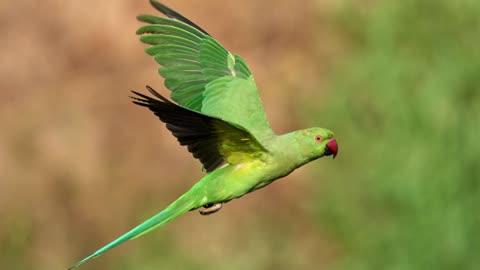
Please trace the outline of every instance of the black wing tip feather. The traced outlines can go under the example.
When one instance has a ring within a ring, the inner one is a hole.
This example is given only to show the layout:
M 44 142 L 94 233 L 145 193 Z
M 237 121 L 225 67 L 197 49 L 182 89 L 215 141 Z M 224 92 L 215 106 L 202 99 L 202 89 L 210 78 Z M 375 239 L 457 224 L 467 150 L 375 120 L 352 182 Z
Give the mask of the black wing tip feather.
M 200 160 L 207 172 L 211 172 L 224 162 L 223 158 L 220 154 L 216 146 L 218 139 L 216 131 L 211 127 L 211 121 L 219 121 L 219 120 L 182 107 L 170 101 L 161 95 L 148 85 L 145 88 L 155 97 L 151 97 L 133 90 L 131 92 L 135 95 L 130 97 L 134 104 L 150 109 L 161 121 L 165 123 L 167 128 L 177 139 L 181 145 L 187 146 L 188 151 L 192 153 L 195 158 Z
M 151 98 L 140 93 L 132 90 L 130 91 L 137 96 L 129 96 L 134 104 L 139 105 L 145 107 L 149 107 L 149 104 L 151 100 Z
M 163 14 L 170 18 L 176 19 L 193 27 L 205 34 L 209 36 L 211 35 L 207 33 L 207 32 L 197 25 L 191 21 L 175 11 L 167 6 L 161 3 L 154 0 L 150 0 L 150 2 L 152 6 Z
M 169 103 L 173 103 L 171 102 L 166 98 L 160 94 L 151 87 L 148 85 L 146 85 L 146 88 L 151 94 L 160 99 L 164 102 Z
M 153 104 L 161 102 L 169 104 L 173 104 L 173 103 L 163 96 L 157 92 L 151 87 L 147 84 L 146 88 L 151 94 L 160 99 L 161 100 L 158 100 L 138 92 L 133 90 L 131 90 L 132 93 L 136 95 L 137 96 L 128 96 L 134 101 L 131 101 L 135 104 L 146 107 L 150 107 L 151 104 Z

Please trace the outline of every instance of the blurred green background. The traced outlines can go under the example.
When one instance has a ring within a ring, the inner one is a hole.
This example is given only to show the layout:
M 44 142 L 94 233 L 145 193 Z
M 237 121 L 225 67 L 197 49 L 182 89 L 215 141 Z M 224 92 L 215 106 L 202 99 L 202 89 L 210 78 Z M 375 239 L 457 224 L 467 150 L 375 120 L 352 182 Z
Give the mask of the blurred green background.
M 322 159 L 261 190 L 229 203 L 217 214 L 205 218 L 194 212 L 186 214 L 147 236 L 127 243 L 84 265 L 82 269 L 378 269 L 478 269 L 480 264 L 480 82 L 480 2 L 476 0 L 428 0 L 378 1 L 328 0 L 306 1 L 280 0 L 274 1 L 193 0 L 164 2 L 203 27 L 234 53 L 241 54 L 253 70 L 271 124 L 278 134 L 309 126 L 328 127 L 336 132 L 340 150 L 336 160 Z M 158 211 L 185 191 L 201 176 L 200 166 L 149 112 L 130 103 L 128 90 L 143 90 L 148 83 L 164 94 L 168 93 L 156 72 L 157 66 L 145 53 L 134 32 L 141 24 L 135 21 L 136 14 L 153 12 L 147 1 L 62 1 L 58 0 L 13 2 L 7 0 L 0 3 L 0 87 L 2 91 L 0 112 L 0 269 L 64 269 Z

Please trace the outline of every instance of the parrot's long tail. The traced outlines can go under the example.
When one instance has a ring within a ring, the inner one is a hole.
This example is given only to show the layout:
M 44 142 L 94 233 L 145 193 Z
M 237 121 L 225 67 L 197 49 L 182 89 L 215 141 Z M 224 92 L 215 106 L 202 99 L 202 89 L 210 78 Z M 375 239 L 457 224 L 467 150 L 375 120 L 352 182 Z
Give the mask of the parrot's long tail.
M 127 241 L 138 237 L 143 235 L 160 226 L 198 206 L 196 206 L 196 201 L 189 196 L 188 197 L 188 192 L 182 196 L 175 201 L 166 208 L 159 213 L 142 223 L 118 238 L 105 246 L 96 251 L 82 260 L 71 266 L 68 270 L 74 269 L 89 260 L 99 256 L 105 252 Z

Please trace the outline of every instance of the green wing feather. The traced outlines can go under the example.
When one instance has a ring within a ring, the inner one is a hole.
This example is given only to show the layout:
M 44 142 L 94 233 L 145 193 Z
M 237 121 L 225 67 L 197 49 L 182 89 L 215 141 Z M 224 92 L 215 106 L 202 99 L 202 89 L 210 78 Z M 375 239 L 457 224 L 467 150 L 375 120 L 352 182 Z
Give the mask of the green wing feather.
M 184 107 L 213 116 L 238 125 L 248 130 L 260 141 L 271 137 L 273 133 L 266 117 L 252 74 L 245 61 L 239 56 L 229 52 L 205 31 L 189 20 L 167 7 L 155 1 L 151 1 L 152 5 L 158 10 L 170 18 L 165 18 L 149 15 L 138 15 L 139 20 L 148 24 L 138 29 L 137 34 L 142 35 L 141 41 L 152 46 L 145 50 L 160 64 L 159 73 L 165 80 L 164 85 L 172 91 L 171 98 Z

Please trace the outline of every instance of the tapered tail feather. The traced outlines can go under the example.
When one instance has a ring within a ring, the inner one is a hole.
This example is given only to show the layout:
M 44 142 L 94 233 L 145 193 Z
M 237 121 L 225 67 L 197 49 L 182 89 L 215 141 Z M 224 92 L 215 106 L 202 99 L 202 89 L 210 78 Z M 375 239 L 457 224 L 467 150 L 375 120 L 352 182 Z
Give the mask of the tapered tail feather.
M 74 269 L 89 260 L 97 257 L 109 250 L 129 240 L 136 238 L 145 234 L 160 226 L 181 215 L 196 207 L 195 200 L 186 198 L 187 193 L 178 199 L 165 209 L 136 227 L 126 233 L 110 243 L 73 265 L 68 270 Z

